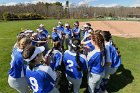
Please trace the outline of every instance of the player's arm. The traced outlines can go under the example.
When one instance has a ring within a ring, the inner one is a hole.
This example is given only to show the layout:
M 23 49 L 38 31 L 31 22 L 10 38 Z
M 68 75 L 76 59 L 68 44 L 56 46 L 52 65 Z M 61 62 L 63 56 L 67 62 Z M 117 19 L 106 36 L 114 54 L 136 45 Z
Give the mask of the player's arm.
M 59 53 L 58 52 L 55 56 L 56 64 L 55 62 L 55 67 L 56 71 L 60 66 L 62 61 L 62 55 Z
M 44 41 L 37 41 L 38 44 L 47 43 L 48 43 L 48 40 Z
M 87 71 L 88 69 L 87 59 L 85 55 L 82 54 L 80 55 L 81 57 L 80 61 L 82 65 L 81 65 L 83 70 Z
M 111 63 L 110 51 L 109 46 L 105 46 L 106 50 L 106 60 L 105 67 L 107 67 L 111 66 L 112 62 Z

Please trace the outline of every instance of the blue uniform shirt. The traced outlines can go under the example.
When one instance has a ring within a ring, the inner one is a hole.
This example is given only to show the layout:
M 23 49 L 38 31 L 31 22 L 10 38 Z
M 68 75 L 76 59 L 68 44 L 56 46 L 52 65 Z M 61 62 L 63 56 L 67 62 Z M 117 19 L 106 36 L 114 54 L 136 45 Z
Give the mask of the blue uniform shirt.
M 43 28 L 39 28 L 40 30 L 44 30 L 42 32 L 43 35 L 44 33 L 47 38 L 49 34 L 47 30 Z
M 10 65 L 11 63 L 11 67 L 9 71 L 9 75 L 14 78 L 20 78 L 25 76 L 25 72 L 26 66 L 24 65 L 24 61 L 22 55 L 22 50 L 16 47 L 14 47 L 14 48 L 11 55 L 12 59 Z
M 87 57 L 88 63 L 89 69 L 90 67 L 90 72 L 93 73 L 98 74 L 104 71 L 104 67 L 101 65 L 102 63 L 101 53 L 100 50 L 93 50 L 93 51 L 89 53 Z
M 71 77 L 75 79 L 79 79 L 82 78 L 82 72 L 80 71 L 78 71 L 77 67 L 78 65 L 76 61 L 76 53 L 72 52 L 68 50 L 66 51 L 65 51 L 63 59 L 63 61 L 66 67 L 66 74 Z M 87 63 L 86 56 L 82 54 L 80 54 L 80 62 L 82 67 L 80 67 L 84 70 L 87 70 Z
M 32 88 L 34 93 L 49 93 L 54 87 L 54 83 L 56 79 L 56 73 L 53 71 L 52 71 L 51 67 L 42 65 L 40 65 L 42 64 L 38 65 L 34 68 L 32 69 L 34 70 L 30 70 L 28 66 L 26 70 L 26 75 L 28 83 L 29 83 L 31 88 Z
M 82 30 L 82 37 L 84 38 L 86 33 L 88 33 L 88 30 L 84 30 L 83 32 Z
M 71 30 L 72 29 L 67 29 L 67 27 L 64 31 L 64 34 L 69 36 L 70 38 L 74 35 L 73 34 Z
M 77 35 L 74 34 L 75 39 L 76 38 L 79 38 L 80 40 L 80 28 L 78 28 L 74 27 L 73 30 L 73 32 L 78 33 Z
M 85 42 L 86 44 L 90 49 L 90 51 L 93 51 L 95 48 L 92 43 L 91 40 L 89 40 Z
M 60 38 L 57 32 L 52 32 L 52 39 L 54 42 L 59 41 L 60 41 Z
M 108 62 L 112 63 L 111 57 L 109 56 L 111 56 L 110 53 L 111 53 L 110 50 L 110 46 L 111 46 L 110 42 L 105 42 L 106 55 L 106 62 Z
M 53 50 L 51 57 L 51 60 L 50 65 L 53 70 L 55 70 L 61 65 L 62 59 L 62 53 L 61 52 L 57 50 Z
M 41 33 L 43 34 L 39 34 L 38 37 L 39 40 L 46 39 L 47 38 L 45 34 Z
M 112 45 L 110 45 L 109 49 L 110 47 L 110 57 L 112 62 L 111 66 L 112 68 L 116 68 L 120 66 L 121 64 L 121 59 L 118 54 L 116 48 Z
M 62 31 L 60 32 L 64 33 L 64 27 L 62 26 L 57 26 L 57 31 Z

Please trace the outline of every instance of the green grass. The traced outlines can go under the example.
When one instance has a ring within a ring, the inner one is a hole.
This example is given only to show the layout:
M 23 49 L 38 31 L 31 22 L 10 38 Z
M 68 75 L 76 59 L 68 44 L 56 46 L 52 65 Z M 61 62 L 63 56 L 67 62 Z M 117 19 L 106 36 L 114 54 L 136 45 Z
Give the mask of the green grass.
M 108 88 L 110 92 L 123 93 L 139 93 L 140 91 L 140 87 L 139 89 L 140 83 L 140 78 L 139 80 L 140 74 L 139 75 L 140 71 L 140 38 L 136 38 L 132 39 L 124 38 L 112 37 L 119 48 L 120 52 L 121 51 L 123 67 L 122 65 L 121 67 L 116 74 L 117 75 L 113 75 L 109 83 L 109 84 Z M 10 62 L 11 58 L 10 56 L 12 48 L 16 40 L 16 37 L 17 33 L 21 31 L 21 28 L 25 29 L 28 28 L 35 30 L 38 26 L 40 23 L 44 24 L 49 31 L 51 31 L 52 27 L 57 25 L 58 20 L 32 20 L 28 21 L 16 21 L 0 22 L 0 26 L 1 30 L 0 31 L 0 93 L 17 93 L 14 89 L 10 88 L 7 82 L 8 75 L 8 71 L 10 68 Z M 65 22 L 68 22 L 72 24 L 75 20 L 74 19 L 72 20 L 62 20 L 63 24 Z M 86 88 L 82 88 L 80 91 L 80 93 L 84 93 L 85 89 Z M 81 19 L 78 21 L 86 21 L 85 19 Z M 1 39 L 3 38 L 8 38 L 6 39 Z

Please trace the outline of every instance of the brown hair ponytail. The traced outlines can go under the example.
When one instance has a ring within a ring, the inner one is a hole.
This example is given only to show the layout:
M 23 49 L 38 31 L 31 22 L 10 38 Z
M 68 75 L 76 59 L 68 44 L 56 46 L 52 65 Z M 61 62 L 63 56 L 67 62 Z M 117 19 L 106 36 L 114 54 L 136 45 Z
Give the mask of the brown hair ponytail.
M 92 39 L 99 48 L 100 48 L 102 61 L 101 65 L 104 66 L 106 57 L 106 53 L 105 50 L 106 52 L 105 48 L 104 39 L 102 35 L 98 33 L 95 33 L 93 37 L 92 38 Z

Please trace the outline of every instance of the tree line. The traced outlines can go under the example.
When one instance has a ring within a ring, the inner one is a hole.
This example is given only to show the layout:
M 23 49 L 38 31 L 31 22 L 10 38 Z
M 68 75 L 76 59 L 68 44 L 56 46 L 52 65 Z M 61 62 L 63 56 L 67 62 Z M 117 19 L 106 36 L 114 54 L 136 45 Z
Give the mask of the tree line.
M 10 6 L 0 6 L 0 19 L 4 19 L 8 16 L 6 14 L 10 15 L 14 15 L 18 18 L 24 19 L 24 17 L 28 19 L 28 18 L 32 18 L 27 16 L 28 15 L 32 15 L 37 17 L 33 17 L 33 19 L 38 17 L 45 18 L 58 18 L 56 19 L 65 18 L 86 18 L 103 17 L 134 17 L 134 15 L 137 15 L 137 17 L 140 17 L 140 7 L 125 7 L 121 6 L 115 7 L 97 7 L 85 5 L 80 5 L 80 6 L 72 4 L 68 7 L 64 7 L 61 2 L 50 3 L 46 3 L 40 2 L 36 4 L 21 4 Z M 11 18 L 12 20 L 13 16 Z

